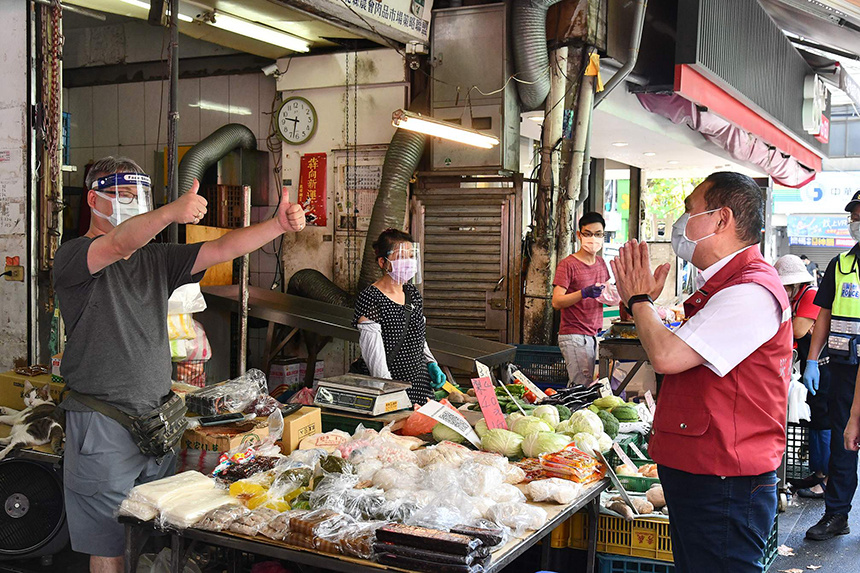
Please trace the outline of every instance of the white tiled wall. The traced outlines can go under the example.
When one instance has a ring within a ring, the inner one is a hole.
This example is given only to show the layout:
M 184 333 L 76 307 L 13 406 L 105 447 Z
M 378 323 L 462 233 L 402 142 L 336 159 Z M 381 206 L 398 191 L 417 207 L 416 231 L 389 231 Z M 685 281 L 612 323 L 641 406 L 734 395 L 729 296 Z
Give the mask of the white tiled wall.
M 151 175 L 155 170 L 155 152 L 167 144 L 168 85 L 165 80 L 68 89 L 64 91 L 64 109 L 70 113 L 70 161 L 79 171 L 66 175 L 65 185 L 82 187 L 84 166 L 90 161 L 108 155 L 124 155 L 136 160 Z M 179 83 L 179 145 L 193 145 L 227 123 L 240 123 L 249 127 L 258 138 L 258 149 L 265 151 L 270 119 L 269 113 L 276 93 L 275 80 L 260 74 L 181 79 Z

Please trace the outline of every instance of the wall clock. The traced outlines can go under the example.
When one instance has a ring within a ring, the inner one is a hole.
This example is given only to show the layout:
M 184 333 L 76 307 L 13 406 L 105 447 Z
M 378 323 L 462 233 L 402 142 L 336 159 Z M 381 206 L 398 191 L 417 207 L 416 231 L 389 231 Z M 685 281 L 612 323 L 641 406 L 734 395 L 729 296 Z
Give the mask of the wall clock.
M 297 96 L 292 96 L 283 101 L 277 111 L 277 135 L 283 141 L 289 144 L 296 145 L 303 144 L 313 137 L 317 128 L 318 117 L 314 107 L 307 99 Z

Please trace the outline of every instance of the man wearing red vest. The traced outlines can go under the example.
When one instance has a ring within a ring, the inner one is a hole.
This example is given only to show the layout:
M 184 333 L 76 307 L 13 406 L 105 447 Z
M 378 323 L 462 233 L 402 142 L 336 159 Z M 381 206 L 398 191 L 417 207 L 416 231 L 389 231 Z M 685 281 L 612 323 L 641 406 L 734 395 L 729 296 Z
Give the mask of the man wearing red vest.
M 665 284 L 668 264 L 651 273 L 648 246 L 631 240 L 612 263 L 619 292 L 633 315 L 639 338 L 655 370 L 666 375 L 658 399 L 649 450 L 657 465 L 671 517 L 670 522 L 676 573 L 760 572 L 765 543 L 774 521 L 777 505 L 777 470 L 784 450 L 787 394 L 792 362 L 791 307 L 776 270 L 763 259 L 758 247 L 764 222 L 762 191 L 751 178 L 737 173 L 721 172 L 710 175 L 686 200 L 686 212 L 673 226 L 672 243 L 675 254 L 699 268 L 698 289 L 685 303 L 687 322 L 674 333 L 664 326 L 647 295 Z

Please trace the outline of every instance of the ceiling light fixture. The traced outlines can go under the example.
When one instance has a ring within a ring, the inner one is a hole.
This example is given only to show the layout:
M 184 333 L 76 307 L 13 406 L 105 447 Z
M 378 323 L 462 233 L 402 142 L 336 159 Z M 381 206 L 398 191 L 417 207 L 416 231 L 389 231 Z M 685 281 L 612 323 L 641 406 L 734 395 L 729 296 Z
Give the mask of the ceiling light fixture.
M 394 112 L 392 116 L 392 126 L 437 137 L 481 148 L 489 149 L 499 144 L 499 139 L 489 135 L 451 123 L 439 120 L 413 112 L 407 111 L 401 109 Z
M 222 12 L 216 12 L 209 17 L 207 21 L 212 25 L 218 28 L 254 39 L 287 49 L 297 52 L 309 52 L 311 43 L 303 39 L 261 24 L 254 23 Z
M 150 3 L 139 0 L 120 0 L 123 2 L 146 10 L 150 10 Z M 193 22 L 193 18 L 186 15 L 180 13 L 178 16 L 178 20 L 186 22 Z
M 668 164 L 672 165 L 676 165 L 680 163 L 679 161 L 675 160 L 670 160 L 669 159 Z
M 644 152 L 643 155 L 649 157 L 657 156 L 656 155 L 656 153 L 654 152 Z
M 252 111 L 247 108 L 235 106 L 229 106 L 206 101 L 202 100 L 194 104 L 189 104 L 189 107 L 210 111 L 214 111 L 233 114 L 234 115 L 251 115 Z
M 625 147 L 629 145 L 627 142 L 615 142 L 611 144 L 616 147 Z

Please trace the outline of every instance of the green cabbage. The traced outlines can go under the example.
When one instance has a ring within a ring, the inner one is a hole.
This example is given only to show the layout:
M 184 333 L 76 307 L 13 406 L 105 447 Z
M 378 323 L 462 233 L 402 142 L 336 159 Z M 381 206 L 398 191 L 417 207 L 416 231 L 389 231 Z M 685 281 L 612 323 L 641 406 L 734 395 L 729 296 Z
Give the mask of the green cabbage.
M 536 432 L 552 432 L 553 428 L 543 420 L 534 416 L 524 416 L 515 421 L 511 429 L 524 437 Z
M 573 440 L 576 447 L 579 450 L 592 455 L 600 449 L 598 439 L 592 434 L 585 432 L 581 432 L 574 435 Z
M 515 422 L 519 419 L 524 417 L 524 414 L 518 411 L 510 414 L 506 416 L 506 423 L 508 428 L 512 428 Z
M 523 437 L 514 432 L 502 429 L 487 429 L 482 438 L 482 450 L 497 453 L 505 456 L 509 458 L 518 458 L 523 456 L 521 445 L 523 441 Z
M 475 431 L 479 437 L 483 439 L 484 435 L 485 435 L 489 428 L 488 428 L 486 420 L 483 418 L 477 422 L 474 427 Z
M 535 432 L 526 436 L 522 443 L 522 447 L 523 451 L 527 457 L 535 458 L 544 453 L 554 453 L 560 451 L 571 442 L 571 438 L 566 435 L 549 432 Z
M 450 441 L 458 444 L 462 443 L 465 439 L 462 435 L 444 424 L 438 423 L 433 427 L 432 433 L 434 440 L 438 443 L 444 441 Z
M 612 448 L 613 440 L 607 433 L 603 432 L 598 438 L 598 443 L 601 453 L 606 453 Z
M 585 432 L 597 437 L 604 431 L 603 423 L 598 415 L 586 409 L 576 411 L 572 414 L 570 419 L 560 424 L 556 429 L 557 432 L 576 434 L 581 432 Z
M 551 405 L 542 405 L 544 406 L 539 406 L 532 411 L 532 416 L 538 417 L 545 421 L 554 429 L 560 422 L 560 415 L 558 409 Z

